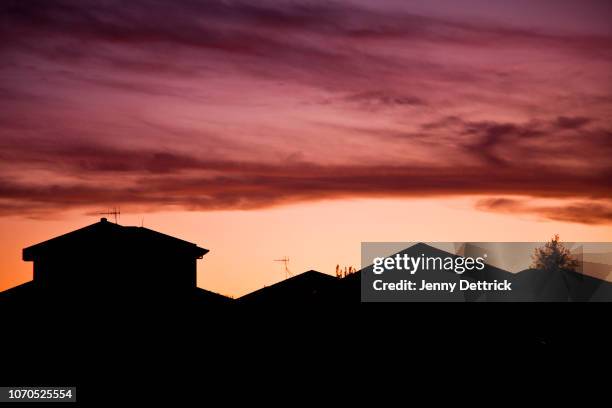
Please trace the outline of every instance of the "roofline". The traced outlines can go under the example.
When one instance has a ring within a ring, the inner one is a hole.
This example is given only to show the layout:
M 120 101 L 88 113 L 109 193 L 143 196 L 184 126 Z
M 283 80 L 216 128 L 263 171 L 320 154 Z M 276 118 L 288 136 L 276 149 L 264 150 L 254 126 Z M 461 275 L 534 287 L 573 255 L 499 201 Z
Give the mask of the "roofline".
M 22 249 L 22 260 L 26 262 L 30 262 L 34 261 L 34 256 L 32 252 L 32 248 L 35 246 L 33 246 Z M 194 248 L 197 252 L 196 260 L 197 259 L 203 259 L 204 255 L 205 255 L 210 252 L 210 250 L 197 246 L 196 244 L 190 243 L 190 244 L 194 246 Z
M 330 274 L 311 269 L 310 270 L 300 273 L 291 277 L 272 284 L 268 286 L 268 285 L 246 294 L 237 298 L 236 300 L 242 300 L 253 295 L 274 287 L 278 287 L 284 283 L 288 281 L 294 280 L 301 277 L 306 274 L 310 274 L 323 275 L 330 278 L 330 282 L 333 280 L 339 281 L 340 279 Z
M 95 226 L 101 223 L 113 227 L 111 228 L 128 229 L 142 229 L 161 236 L 169 238 L 194 250 L 197 259 L 202 259 L 210 250 L 200 247 L 196 244 L 176 237 L 153 230 L 148 228 L 135 226 L 125 226 L 108 222 L 104 217 L 101 221 L 86 226 L 60 235 L 38 243 L 24 248 L 22 250 L 22 260 L 27 262 L 30 261 L 34 261 L 34 252 L 36 252 L 38 248 L 41 248 L 53 241 L 61 239 L 78 232 Z
M 65 237 L 74 233 L 91 227 L 99 223 L 100 222 L 96 222 L 96 223 L 91 224 L 77 229 L 57 236 L 38 243 L 31 245 L 22 249 L 24 251 L 28 250 L 29 251 L 33 249 L 34 247 L 41 246 L 51 241 Z M 117 224 L 110 223 L 108 224 L 115 225 L 121 228 L 121 226 Z

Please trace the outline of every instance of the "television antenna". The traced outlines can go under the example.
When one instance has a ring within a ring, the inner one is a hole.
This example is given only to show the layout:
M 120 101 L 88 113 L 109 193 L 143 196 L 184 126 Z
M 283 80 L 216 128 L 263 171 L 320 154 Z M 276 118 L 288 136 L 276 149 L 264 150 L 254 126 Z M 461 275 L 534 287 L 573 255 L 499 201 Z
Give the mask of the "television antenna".
M 286 277 L 286 279 L 294 275 L 291 272 L 288 267 L 289 259 L 289 258 L 285 256 L 284 258 L 280 259 L 276 259 L 273 261 L 278 262 L 282 262 L 283 264 L 284 269 Z
M 118 207 L 113 207 L 113 209 L 105 212 L 101 212 L 97 214 L 102 215 L 104 215 L 113 216 L 115 224 L 117 224 L 120 217 L 120 208 Z

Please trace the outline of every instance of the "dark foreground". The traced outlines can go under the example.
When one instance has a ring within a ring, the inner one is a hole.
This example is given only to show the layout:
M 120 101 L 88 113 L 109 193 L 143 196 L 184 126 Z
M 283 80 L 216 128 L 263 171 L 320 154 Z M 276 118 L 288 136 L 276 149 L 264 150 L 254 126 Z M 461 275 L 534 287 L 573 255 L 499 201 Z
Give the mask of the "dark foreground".
M 238 379 L 252 381 L 283 377 L 284 373 L 315 371 L 315 378 L 323 378 L 329 370 L 352 367 L 356 382 L 373 371 L 367 367 L 410 367 L 416 358 L 448 358 L 469 366 L 474 355 L 485 355 L 493 350 L 491 364 L 506 364 L 507 354 L 531 346 L 555 347 L 565 351 L 585 349 L 595 350 L 606 343 L 609 335 L 603 324 L 612 311 L 609 304 L 503 304 L 433 304 L 357 304 L 306 305 L 287 308 L 233 304 L 212 306 L 205 311 L 191 309 L 185 305 L 159 305 L 153 308 L 128 310 L 112 307 L 83 309 L 65 305 L 41 309 L 35 308 L 3 309 L 2 352 L 2 383 L 9 385 L 77 385 L 79 401 L 154 400 L 172 402 L 188 395 L 202 396 L 201 392 L 215 392 L 213 382 L 232 383 Z

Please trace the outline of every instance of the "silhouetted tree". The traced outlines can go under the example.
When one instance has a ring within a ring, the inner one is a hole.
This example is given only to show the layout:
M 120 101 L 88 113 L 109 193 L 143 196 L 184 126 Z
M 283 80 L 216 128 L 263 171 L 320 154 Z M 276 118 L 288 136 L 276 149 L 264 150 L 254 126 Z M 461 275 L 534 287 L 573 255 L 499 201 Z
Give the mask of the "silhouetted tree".
M 560 241 L 558 233 L 553 238 L 542 247 L 536 249 L 532 257 L 533 261 L 532 267 L 538 269 L 548 272 L 565 272 L 576 271 L 576 269 L 579 265 L 578 261 L 573 257 L 569 249 L 564 246 Z

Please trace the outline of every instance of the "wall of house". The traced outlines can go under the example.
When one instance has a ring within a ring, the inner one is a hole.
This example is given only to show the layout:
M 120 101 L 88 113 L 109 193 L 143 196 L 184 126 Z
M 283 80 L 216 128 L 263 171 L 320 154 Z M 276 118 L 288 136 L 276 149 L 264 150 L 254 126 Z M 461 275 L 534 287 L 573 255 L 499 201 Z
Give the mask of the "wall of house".
M 196 287 L 196 260 L 186 256 L 169 255 L 162 252 L 143 254 L 136 254 L 124 252 L 116 252 L 112 254 L 101 254 L 97 251 L 74 254 L 66 254 L 56 253 L 35 259 L 34 264 L 34 279 L 39 285 L 65 291 L 79 291 L 86 290 L 91 292 L 120 293 L 129 294 L 134 291 L 149 292 L 153 295 L 169 296 L 190 290 Z

